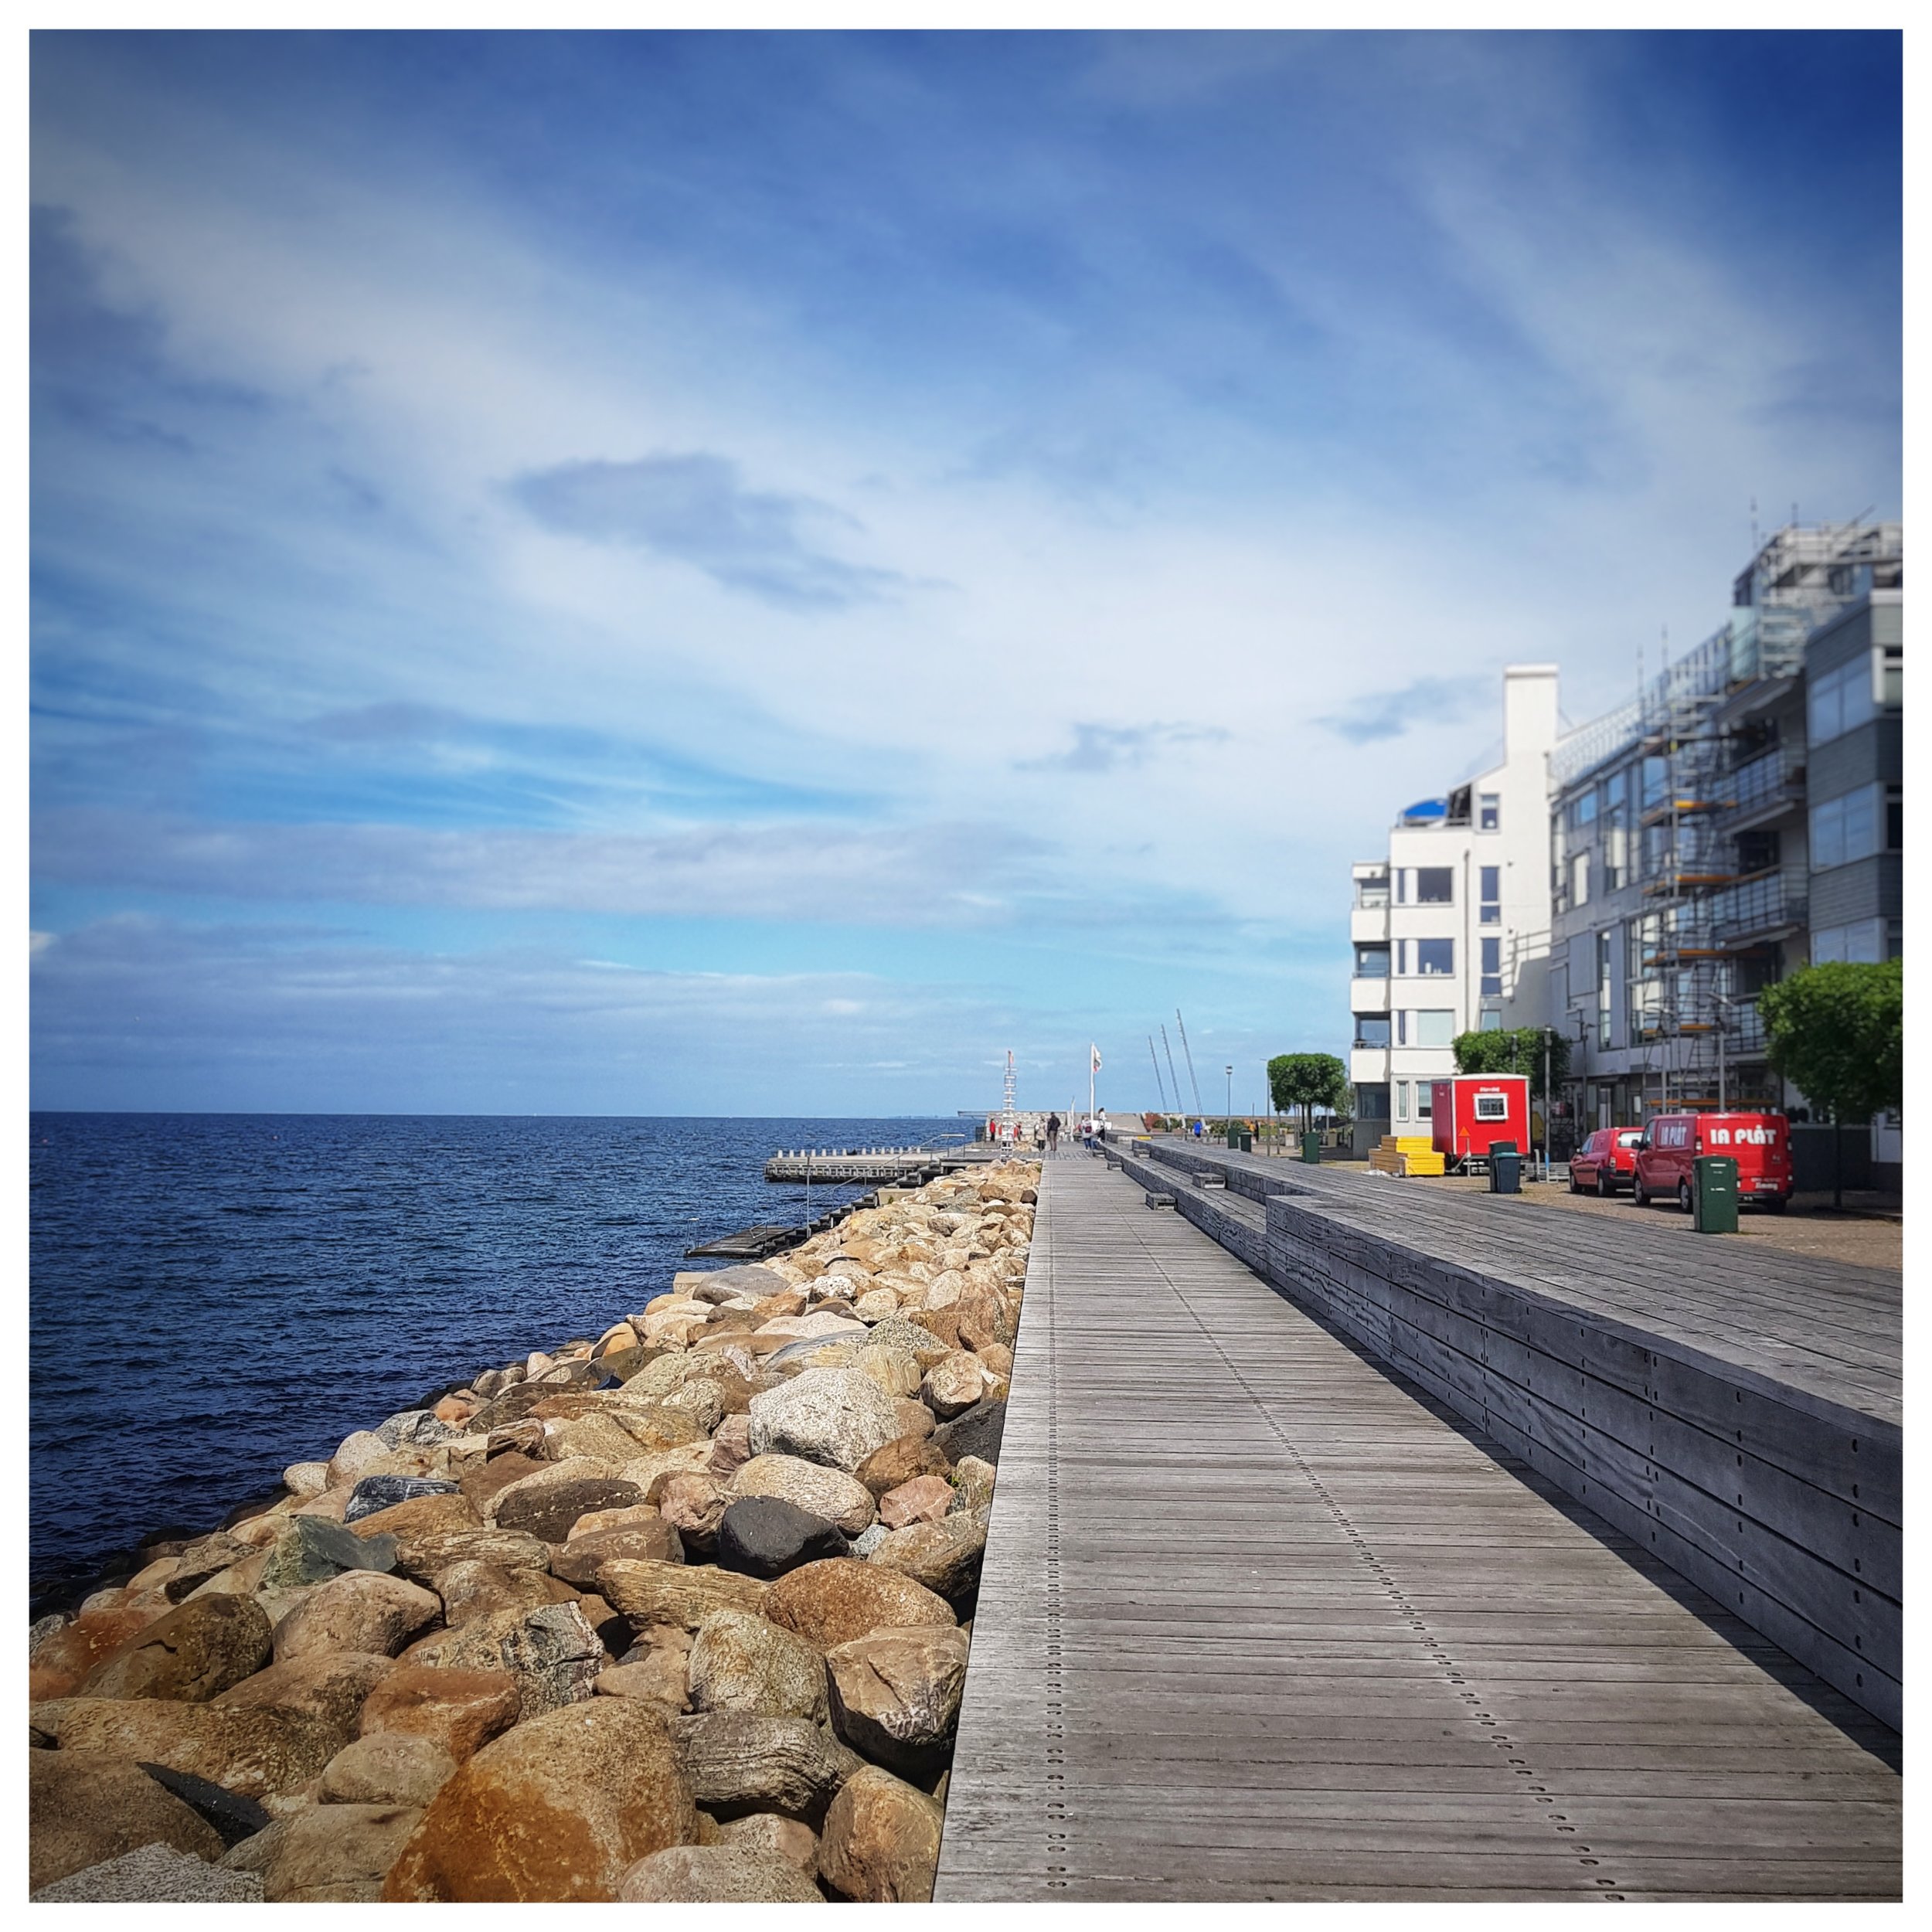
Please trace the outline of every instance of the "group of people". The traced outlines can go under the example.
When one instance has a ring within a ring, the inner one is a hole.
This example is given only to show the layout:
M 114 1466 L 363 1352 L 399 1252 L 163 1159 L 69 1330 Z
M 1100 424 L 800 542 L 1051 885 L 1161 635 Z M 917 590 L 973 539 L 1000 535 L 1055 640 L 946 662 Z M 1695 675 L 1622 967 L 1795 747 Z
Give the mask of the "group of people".
M 1068 1125 L 1056 1112 L 1049 1113 L 1033 1137 L 1034 1151 L 1049 1157 L 1057 1155 L 1060 1135 Z M 1076 1125 L 1079 1139 L 1090 1149 L 1107 1141 L 1109 1129 L 1106 1110 L 1101 1107 L 1090 1117 L 1081 1117 Z M 1017 1148 L 1021 1134 L 1017 1124 L 1010 1130 L 996 1117 L 988 1117 L 985 1138 L 996 1143 L 1009 1143 Z

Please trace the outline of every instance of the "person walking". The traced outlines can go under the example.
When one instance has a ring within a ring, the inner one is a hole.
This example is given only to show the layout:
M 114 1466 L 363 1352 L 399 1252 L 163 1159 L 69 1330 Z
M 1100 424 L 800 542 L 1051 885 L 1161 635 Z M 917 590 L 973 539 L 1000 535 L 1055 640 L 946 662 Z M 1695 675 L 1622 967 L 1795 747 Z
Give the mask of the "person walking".
M 1058 1138 L 1062 1124 L 1057 1112 L 1049 1114 L 1046 1124 L 1046 1150 L 1049 1157 L 1056 1155 Z

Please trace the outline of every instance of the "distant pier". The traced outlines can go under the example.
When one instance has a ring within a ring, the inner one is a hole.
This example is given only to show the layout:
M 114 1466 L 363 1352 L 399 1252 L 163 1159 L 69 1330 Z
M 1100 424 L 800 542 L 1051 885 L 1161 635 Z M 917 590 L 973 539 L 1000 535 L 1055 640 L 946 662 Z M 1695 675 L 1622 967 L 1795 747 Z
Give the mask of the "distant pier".
M 920 1146 L 863 1149 L 821 1148 L 780 1151 L 767 1161 L 764 1172 L 767 1182 L 885 1184 L 899 1182 L 917 1185 L 948 1169 L 984 1163 L 1001 1158 L 1001 1149 L 988 1142 L 944 1149 Z

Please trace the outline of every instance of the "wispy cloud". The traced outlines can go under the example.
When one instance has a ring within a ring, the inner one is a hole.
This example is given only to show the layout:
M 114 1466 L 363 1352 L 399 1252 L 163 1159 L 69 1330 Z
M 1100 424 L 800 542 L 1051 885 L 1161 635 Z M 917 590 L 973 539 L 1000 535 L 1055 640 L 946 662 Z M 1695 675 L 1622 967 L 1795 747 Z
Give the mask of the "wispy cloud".
M 898 573 L 855 565 L 835 556 L 818 540 L 821 531 L 859 529 L 855 519 L 814 497 L 747 488 L 736 464 L 713 454 L 662 454 L 628 462 L 580 461 L 525 473 L 509 485 L 514 498 L 546 529 L 595 542 L 631 545 L 690 564 L 723 586 L 794 611 L 836 611 L 892 596 L 907 587 Z
M 1398 737 L 1411 730 L 1462 718 L 1494 696 L 1485 683 L 1473 679 L 1423 678 L 1396 690 L 1364 694 L 1350 699 L 1335 712 L 1315 718 L 1314 723 L 1355 746 Z
M 1223 727 L 1159 723 L 1117 727 L 1080 721 L 1072 725 L 1073 743 L 1066 750 L 1017 763 L 1016 769 L 1099 775 L 1121 769 L 1144 767 L 1165 748 L 1182 745 L 1226 742 L 1231 734 Z

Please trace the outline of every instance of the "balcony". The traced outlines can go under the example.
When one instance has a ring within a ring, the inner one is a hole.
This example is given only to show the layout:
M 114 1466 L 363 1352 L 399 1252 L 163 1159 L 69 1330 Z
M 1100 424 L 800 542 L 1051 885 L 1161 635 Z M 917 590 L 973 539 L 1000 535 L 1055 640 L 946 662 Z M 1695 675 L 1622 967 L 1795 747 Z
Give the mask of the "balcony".
M 1362 943 L 1386 940 L 1389 933 L 1389 913 L 1386 906 L 1364 908 L 1359 906 L 1351 910 L 1350 936 L 1352 942 Z
M 1349 1080 L 1358 1085 L 1386 1083 L 1389 1079 L 1389 1055 L 1388 1049 L 1356 1046 L 1351 1049 L 1349 1057 Z
M 1351 1011 L 1359 1014 L 1386 1014 L 1389 1009 L 1389 981 L 1386 976 L 1371 978 L 1358 978 L 1350 982 Z
M 1711 927 L 1716 944 L 1723 951 L 1736 951 L 1800 930 L 1805 923 L 1808 903 L 1803 891 L 1787 883 L 1786 875 L 1781 871 L 1741 881 L 1712 895 L 1708 903 Z
M 1806 773 L 1802 758 L 1793 749 L 1780 747 L 1740 767 L 1721 782 L 1724 800 L 1718 824 L 1726 835 L 1773 821 L 1797 808 L 1804 801 Z

